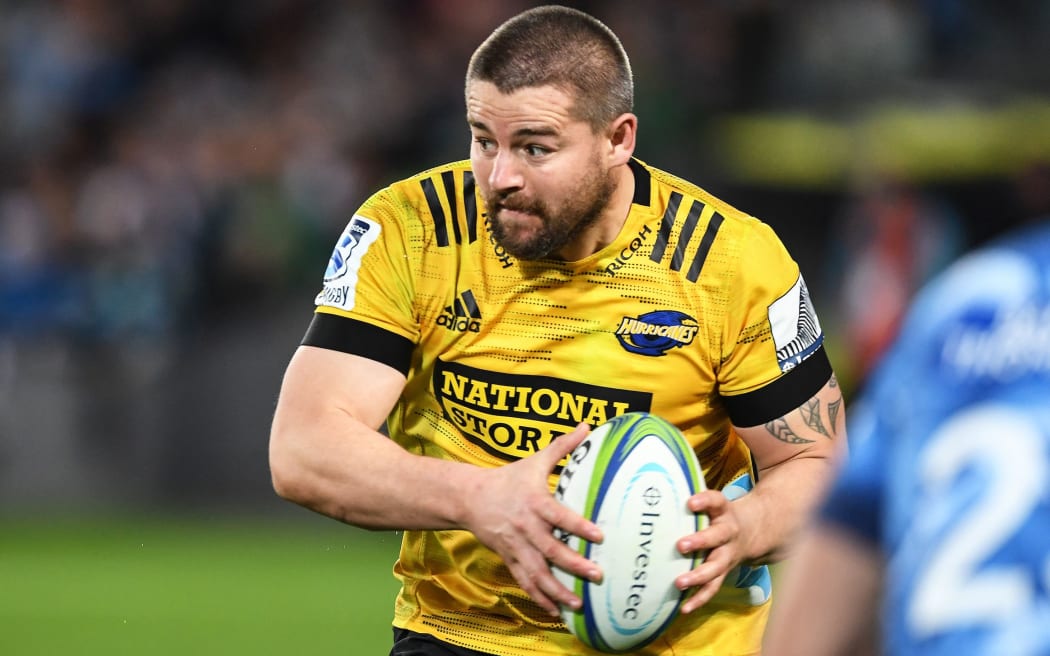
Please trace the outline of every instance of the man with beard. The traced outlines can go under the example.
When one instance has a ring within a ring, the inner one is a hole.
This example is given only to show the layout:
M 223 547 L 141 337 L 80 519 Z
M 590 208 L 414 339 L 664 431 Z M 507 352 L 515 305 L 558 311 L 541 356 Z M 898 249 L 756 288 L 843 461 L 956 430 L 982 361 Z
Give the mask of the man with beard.
M 554 529 L 600 541 L 600 528 L 556 502 L 551 494 L 562 461 L 593 427 L 628 411 L 648 411 L 677 424 L 697 451 L 709 490 L 688 499 L 690 510 L 710 516 L 710 526 L 669 546 L 685 554 L 704 553 L 704 562 L 675 582 L 688 595 L 679 617 L 640 654 L 757 654 L 772 592 L 766 563 L 777 558 L 823 488 L 831 459 L 844 440 L 842 398 L 822 345 L 823 336 L 798 267 L 770 228 L 691 184 L 633 158 L 637 128 L 630 65 L 617 36 L 588 14 L 560 6 L 526 10 L 497 29 L 471 57 L 465 83 L 466 115 L 472 138 L 470 160 L 439 166 L 380 190 L 361 206 L 336 244 L 310 326 L 285 375 L 271 433 L 270 466 L 278 495 L 344 522 L 372 529 L 405 531 L 395 571 L 403 586 L 394 606 L 394 654 L 590 654 L 559 621 L 559 605 L 579 608 L 581 600 L 552 576 L 552 565 L 594 581 L 621 573 L 603 572 L 553 536 Z

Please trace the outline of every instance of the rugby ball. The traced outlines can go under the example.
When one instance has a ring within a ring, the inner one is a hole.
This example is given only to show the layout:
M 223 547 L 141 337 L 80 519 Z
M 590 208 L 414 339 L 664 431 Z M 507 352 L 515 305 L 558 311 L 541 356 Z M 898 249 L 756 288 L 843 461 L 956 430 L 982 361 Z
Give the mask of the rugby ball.
M 600 545 L 556 529 L 555 535 L 573 549 L 600 566 L 604 575 L 601 583 L 594 583 L 553 567 L 555 577 L 584 601 L 580 611 L 563 606 L 560 615 L 571 633 L 592 649 L 613 653 L 634 650 L 657 638 L 676 616 L 685 595 L 674 586 L 675 577 L 694 568 L 701 558 L 679 554 L 676 541 L 707 526 L 708 518 L 689 511 L 686 504 L 688 498 L 706 487 L 695 453 L 677 427 L 663 419 L 642 411 L 621 415 L 595 428 L 571 454 L 560 474 L 554 495 L 558 501 L 599 525 L 605 538 Z

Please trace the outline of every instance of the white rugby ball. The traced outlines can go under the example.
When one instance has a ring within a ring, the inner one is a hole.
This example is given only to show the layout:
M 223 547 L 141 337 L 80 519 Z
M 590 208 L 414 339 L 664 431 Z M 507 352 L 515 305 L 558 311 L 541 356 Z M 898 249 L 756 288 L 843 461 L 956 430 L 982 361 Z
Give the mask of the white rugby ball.
M 655 639 L 675 618 L 685 595 L 674 586 L 674 578 L 694 568 L 700 557 L 680 555 L 675 545 L 678 539 L 708 526 L 708 517 L 688 511 L 686 500 L 706 487 L 695 453 L 677 427 L 663 419 L 644 412 L 631 412 L 617 417 L 595 428 L 570 456 L 559 477 L 554 498 L 595 523 L 603 530 L 604 542 L 595 543 L 556 529 L 555 534 L 566 544 L 600 566 L 604 575 L 602 583 L 593 583 L 553 567 L 555 577 L 584 601 L 579 611 L 563 606 L 561 616 L 570 631 L 589 647 L 606 652 L 623 652 L 638 648 Z

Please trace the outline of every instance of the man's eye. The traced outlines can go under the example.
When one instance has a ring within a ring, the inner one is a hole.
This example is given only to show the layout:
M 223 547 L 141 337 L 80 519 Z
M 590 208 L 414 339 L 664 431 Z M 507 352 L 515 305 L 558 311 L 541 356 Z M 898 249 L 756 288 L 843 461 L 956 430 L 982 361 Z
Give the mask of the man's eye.
M 482 137 L 476 137 L 475 140 L 481 150 L 485 151 L 491 149 L 492 145 L 492 140 Z
M 528 155 L 536 157 L 544 155 L 550 152 L 549 150 L 543 147 L 536 145 L 528 145 L 524 149 Z

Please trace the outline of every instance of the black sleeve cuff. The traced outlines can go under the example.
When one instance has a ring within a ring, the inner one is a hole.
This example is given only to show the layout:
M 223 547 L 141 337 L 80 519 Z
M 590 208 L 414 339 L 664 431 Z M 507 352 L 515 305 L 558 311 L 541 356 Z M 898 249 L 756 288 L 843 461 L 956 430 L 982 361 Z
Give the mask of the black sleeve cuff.
M 791 370 L 764 387 L 744 394 L 721 397 L 733 424 L 742 427 L 758 426 L 783 416 L 802 405 L 822 388 L 832 375 L 832 368 L 824 348 L 822 346 Z
M 414 347 L 412 341 L 402 336 L 362 321 L 328 313 L 318 312 L 314 316 L 300 344 L 334 350 L 360 356 L 386 364 L 407 376 Z

